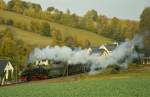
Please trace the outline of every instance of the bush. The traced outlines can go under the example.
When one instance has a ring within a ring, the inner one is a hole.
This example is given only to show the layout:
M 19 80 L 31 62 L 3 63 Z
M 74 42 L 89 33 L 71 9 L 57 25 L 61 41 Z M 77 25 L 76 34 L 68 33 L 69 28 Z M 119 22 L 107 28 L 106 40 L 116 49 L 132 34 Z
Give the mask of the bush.
M 6 25 L 12 26 L 14 23 L 15 22 L 11 19 L 7 19 L 9 20 L 6 20 Z
M 43 22 L 42 25 L 41 31 L 41 35 L 45 36 L 49 36 L 48 37 L 52 35 L 50 33 L 51 31 L 49 23 L 45 22 Z
M 4 18 L 2 17 L 0 17 L 0 24 L 4 24 Z
M 112 69 L 111 73 L 115 74 L 120 72 L 121 68 L 120 66 L 116 65 L 112 65 Z

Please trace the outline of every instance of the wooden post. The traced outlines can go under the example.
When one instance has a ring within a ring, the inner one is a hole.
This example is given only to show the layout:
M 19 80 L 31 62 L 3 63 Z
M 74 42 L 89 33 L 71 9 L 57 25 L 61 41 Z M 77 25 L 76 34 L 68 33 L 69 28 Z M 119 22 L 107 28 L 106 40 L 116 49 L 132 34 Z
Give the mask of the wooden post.
M 67 77 L 68 75 L 68 65 L 66 65 L 67 67 Z
M 68 74 L 67 65 L 64 64 L 64 68 L 65 67 L 63 76 L 65 76 L 65 74 L 68 75 L 67 72 Z
M 5 83 L 5 75 L 2 79 L 2 81 L 1 85 L 4 85 Z

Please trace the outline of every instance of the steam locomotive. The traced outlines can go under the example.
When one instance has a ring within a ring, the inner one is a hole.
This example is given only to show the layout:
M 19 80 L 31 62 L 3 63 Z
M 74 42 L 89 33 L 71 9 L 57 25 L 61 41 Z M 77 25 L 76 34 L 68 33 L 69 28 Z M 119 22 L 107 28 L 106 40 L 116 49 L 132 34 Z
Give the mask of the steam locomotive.
M 31 67 L 28 67 L 21 72 L 21 76 L 20 78 L 22 82 L 30 81 L 35 80 L 41 80 L 53 78 L 64 76 L 73 75 L 83 73 L 89 72 L 90 70 L 90 65 L 80 64 L 73 65 L 69 64 L 69 65 L 65 63 L 56 61 L 50 62 L 45 62 L 49 60 L 42 60 L 42 62 L 40 61 L 36 62 L 36 65 Z M 51 64 L 46 64 L 46 63 L 50 63 Z

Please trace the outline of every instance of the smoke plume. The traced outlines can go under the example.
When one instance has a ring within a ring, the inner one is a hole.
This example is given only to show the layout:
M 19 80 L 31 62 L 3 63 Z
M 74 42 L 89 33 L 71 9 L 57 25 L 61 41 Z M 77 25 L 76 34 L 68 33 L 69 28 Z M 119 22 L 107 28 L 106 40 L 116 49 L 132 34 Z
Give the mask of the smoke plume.
M 96 69 L 97 68 L 101 68 L 101 70 L 103 70 L 108 67 L 108 66 L 112 64 L 116 64 L 125 68 L 126 68 L 128 63 L 134 58 L 137 57 L 137 54 L 135 50 L 134 51 L 134 46 L 136 45 L 140 45 L 142 40 L 142 38 L 140 36 L 136 35 L 132 40 L 128 40 L 123 43 L 122 43 L 114 50 L 107 56 L 102 56 L 93 54 L 89 55 L 87 52 L 87 49 L 83 49 L 79 48 L 77 50 L 73 50 L 70 48 L 66 46 L 61 47 L 57 46 L 51 47 L 52 46 L 48 46 L 45 48 L 39 49 L 41 48 L 35 48 L 31 54 L 30 54 L 29 58 L 29 62 L 31 63 L 36 61 L 37 60 L 41 60 L 46 59 L 51 60 L 64 62 L 68 65 L 72 65 L 81 64 L 89 65 L 91 66 L 91 70 L 90 74 L 95 73 Z

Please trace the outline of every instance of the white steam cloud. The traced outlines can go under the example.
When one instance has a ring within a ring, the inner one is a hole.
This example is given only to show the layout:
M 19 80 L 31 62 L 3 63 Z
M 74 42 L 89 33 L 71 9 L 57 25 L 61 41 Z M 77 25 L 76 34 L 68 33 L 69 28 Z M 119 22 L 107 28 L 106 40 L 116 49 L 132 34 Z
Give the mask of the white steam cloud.
M 137 53 L 135 52 L 134 47 L 135 45 L 139 45 L 141 44 L 142 38 L 140 36 L 136 35 L 131 41 L 127 41 L 121 44 L 111 53 L 107 56 L 93 55 L 94 54 L 89 55 L 87 52 L 87 49 L 83 49 L 73 50 L 70 48 L 66 46 L 61 47 L 57 46 L 52 47 L 50 46 L 47 47 L 42 49 L 38 48 L 35 48 L 33 52 L 30 54 L 29 58 L 29 62 L 35 62 L 37 60 L 41 60 L 46 59 L 51 60 L 64 62 L 69 65 L 83 64 L 87 65 L 86 64 L 91 66 L 91 73 L 94 73 L 96 68 L 99 68 L 104 69 L 108 67 L 108 66 L 112 64 L 116 64 L 125 67 L 127 67 L 128 62 L 130 62 L 133 58 L 137 57 Z

